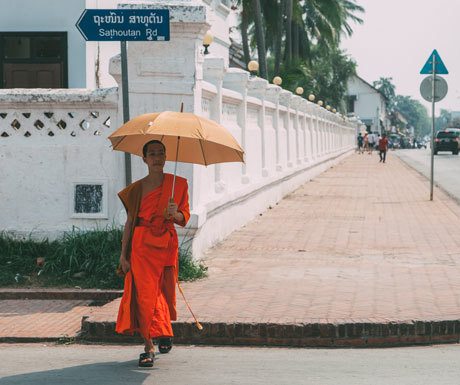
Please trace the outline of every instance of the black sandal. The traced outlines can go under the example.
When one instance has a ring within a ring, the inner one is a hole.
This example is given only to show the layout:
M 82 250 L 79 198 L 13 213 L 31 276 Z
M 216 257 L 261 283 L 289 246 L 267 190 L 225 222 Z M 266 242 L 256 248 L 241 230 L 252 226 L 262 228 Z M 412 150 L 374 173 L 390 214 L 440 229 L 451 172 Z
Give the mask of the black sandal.
M 172 348 L 172 338 L 170 337 L 166 337 L 162 338 L 159 338 L 158 346 L 159 350 L 160 353 L 165 354 L 170 352 Z
M 141 353 L 139 357 L 139 361 L 138 366 L 141 367 L 153 367 L 154 361 L 154 353 L 152 352 L 144 352 L 146 353 Z

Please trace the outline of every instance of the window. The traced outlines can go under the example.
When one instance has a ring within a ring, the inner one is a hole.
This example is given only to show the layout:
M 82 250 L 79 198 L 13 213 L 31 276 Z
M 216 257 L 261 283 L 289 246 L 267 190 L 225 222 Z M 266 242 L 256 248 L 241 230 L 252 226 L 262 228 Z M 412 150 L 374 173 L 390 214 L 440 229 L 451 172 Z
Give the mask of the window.
M 355 95 L 348 95 L 347 98 L 347 113 L 354 113 L 355 111 L 355 101 L 357 100 L 357 96 Z
M 436 136 L 438 138 L 452 138 L 459 137 L 460 135 L 460 131 L 450 131 L 446 130 L 444 131 L 439 131 Z
M 67 87 L 68 78 L 67 69 L 67 32 L 5 32 L 0 34 L 0 75 L 2 78 L 0 84 L 0 88 L 63 88 Z
M 72 218 L 107 218 L 107 193 L 106 182 L 96 182 L 92 181 L 90 182 L 83 181 L 81 182 L 73 182 L 72 201 Z

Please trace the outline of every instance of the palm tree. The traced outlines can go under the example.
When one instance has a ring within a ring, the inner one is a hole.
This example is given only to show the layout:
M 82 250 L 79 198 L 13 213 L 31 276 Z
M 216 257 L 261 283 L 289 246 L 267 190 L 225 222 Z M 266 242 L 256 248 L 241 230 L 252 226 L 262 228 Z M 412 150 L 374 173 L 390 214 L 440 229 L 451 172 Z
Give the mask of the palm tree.
M 266 57 L 268 53 L 273 59 L 272 71 L 278 75 L 283 67 L 285 71 L 292 66 L 296 67 L 301 63 L 306 63 L 311 66 L 313 61 L 312 48 L 318 45 L 324 46 L 326 51 L 320 49 L 320 53 L 337 49 L 342 35 L 351 35 L 353 31 L 349 22 L 362 23 L 362 19 L 356 15 L 364 11 L 362 7 L 356 4 L 356 0 L 262 0 L 237 0 L 242 9 L 240 29 L 241 28 L 245 58 L 249 61 L 250 51 L 250 46 L 256 46 L 258 53 L 260 72 L 261 77 L 267 78 Z M 284 43 L 284 53 L 281 47 Z
M 267 79 L 268 75 L 267 70 L 266 51 L 265 42 L 265 35 L 263 25 L 263 19 L 262 12 L 260 4 L 260 0 L 252 0 L 252 4 L 254 13 L 254 21 L 255 25 L 257 46 L 258 54 L 259 68 L 259 72 L 261 77 Z

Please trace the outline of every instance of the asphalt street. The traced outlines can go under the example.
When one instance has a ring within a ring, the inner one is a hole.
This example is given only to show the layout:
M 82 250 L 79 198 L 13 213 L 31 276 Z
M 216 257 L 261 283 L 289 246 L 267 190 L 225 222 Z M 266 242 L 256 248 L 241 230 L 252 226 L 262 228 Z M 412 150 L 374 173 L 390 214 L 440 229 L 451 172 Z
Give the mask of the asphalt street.
M 217 347 L 176 346 L 169 355 L 158 355 L 153 368 L 139 370 L 137 366 L 138 346 L 85 345 L 3 344 L 0 348 L 0 385 L 70 385 L 83 384 L 92 385 L 117 384 L 144 385 L 158 384 L 179 385 L 211 384 L 215 385 L 240 384 L 294 385 L 299 384 L 332 385 L 359 385 L 363 384 L 382 385 L 394 384 L 403 385 L 450 385 L 459 383 L 460 373 L 460 345 L 444 345 L 420 347 L 377 349 L 317 349 Z
M 434 179 L 435 183 L 455 199 L 460 200 L 460 180 L 459 176 L 460 166 L 460 155 L 453 155 L 449 152 L 440 152 L 434 156 Z M 417 149 L 390 151 L 388 154 L 390 158 L 395 155 L 419 172 L 428 178 L 427 183 L 429 183 L 430 174 L 431 154 L 430 148 L 425 149 Z

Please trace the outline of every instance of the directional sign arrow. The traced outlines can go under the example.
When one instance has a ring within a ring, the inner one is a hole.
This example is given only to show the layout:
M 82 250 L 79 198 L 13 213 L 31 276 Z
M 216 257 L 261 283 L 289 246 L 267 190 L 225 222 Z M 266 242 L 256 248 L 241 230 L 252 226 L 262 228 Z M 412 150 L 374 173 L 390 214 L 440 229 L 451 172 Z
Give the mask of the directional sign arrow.
M 88 41 L 89 40 L 84 31 L 80 26 L 80 23 L 81 25 L 83 19 L 86 15 L 88 10 L 86 9 L 85 9 L 78 20 L 76 24 L 76 28 L 77 28 L 84 38 L 84 39 Z
M 435 73 L 438 74 L 447 74 L 449 73 L 441 58 L 438 53 L 436 49 L 431 53 L 431 54 L 426 62 L 420 72 L 420 74 L 432 74 L 433 70 L 433 56 L 435 60 Z

